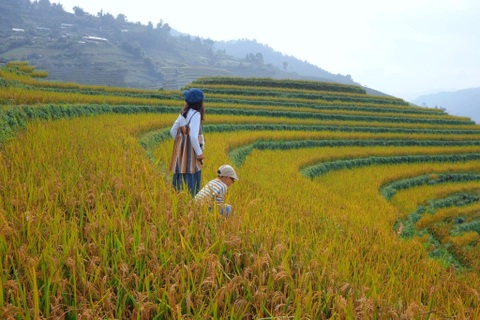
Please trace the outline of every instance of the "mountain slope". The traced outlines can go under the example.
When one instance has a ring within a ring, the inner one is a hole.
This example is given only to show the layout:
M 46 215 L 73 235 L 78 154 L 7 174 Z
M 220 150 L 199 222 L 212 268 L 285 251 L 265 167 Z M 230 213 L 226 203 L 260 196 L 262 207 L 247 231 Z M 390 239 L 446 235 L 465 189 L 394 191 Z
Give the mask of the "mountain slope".
M 419 97 L 412 102 L 418 105 L 432 107 L 445 108 L 450 114 L 469 117 L 477 123 L 480 123 L 480 88 L 472 88 L 451 92 L 440 92 L 435 94 L 423 95 Z
M 209 39 L 203 39 L 179 33 L 161 20 L 157 25 L 127 22 L 125 15 L 121 14 L 115 17 L 108 13 L 100 12 L 95 16 L 85 12 L 77 6 L 74 13 L 67 13 L 60 4 L 52 4 L 47 0 L 32 3 L 28 0 L 1 0 L 0 5 L 0 62 L 17 61 L 29 61 L 32 65 L 49 72 L 48 80 L 100 85 L 132 87 L 151 89 L 179 89 L 199 77 L 212 76 L 230 76 L 272 78 L 310 79 L 355 84 L 349 76 L 333 75 L 310 64 L 291 57 L 285 57 L 267 46 L 258 44 L 246 55 L 231 47 L 227 48 Z M 256 41 L 245 41 L 247 45 Z M 283 62 L 288 63 L 287 67 L 283 67 Z
M 351 84 L 355 84 L 350 75 L 345 76 L 338 74 L 333 74 L 316 66 L 311 64 L 306 61 L 302 61 L 292 56 L 285 55 L 279 52 L 274 50 L 267 45 L 261 44 L 254 40 L 242 39 L 243 40 L 219 41 L 215 42 L 214 47 L 218 50 L 223 50 L 228 54 L 240 59 L 247 57 L 252 54 L 256 57 L 262 58 L 264 62 L 271 64 L 275 67 L 283 70 L 301 75 L 305 78 L 309 78 L 317 80 L 333 80 L 340 83 Z

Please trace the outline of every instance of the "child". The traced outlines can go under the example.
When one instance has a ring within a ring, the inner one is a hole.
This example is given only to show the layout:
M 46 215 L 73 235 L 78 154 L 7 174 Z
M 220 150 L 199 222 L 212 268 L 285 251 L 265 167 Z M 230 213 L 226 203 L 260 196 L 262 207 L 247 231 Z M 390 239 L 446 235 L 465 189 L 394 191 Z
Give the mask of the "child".
M 220 214 L 228 218 L 233 210 L 232 206 L 228 204 L 225 204 L 225 197 L 227 193 L 228 189 L 234 182 L 239 180 L 233 168 L 229 165 L 223 165 L 217 170 L 218 177 L 208 182 L 198 193 L 195 198 L 195 202 L 207 205 L 210 211 L 215 204 L 220 208 Z

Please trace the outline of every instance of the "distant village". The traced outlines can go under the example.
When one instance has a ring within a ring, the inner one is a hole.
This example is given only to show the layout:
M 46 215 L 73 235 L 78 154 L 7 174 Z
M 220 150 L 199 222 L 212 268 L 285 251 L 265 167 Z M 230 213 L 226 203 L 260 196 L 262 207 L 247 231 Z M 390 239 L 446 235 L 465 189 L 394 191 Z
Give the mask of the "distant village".
M 54 40 L 48 37 L 48 32 L 52 32 L 52 28 L 46 27 L 36 27 L 35 30 L 34 35 L 31 39 L 34 41 L 38 39 L 45 39 Z M 76 42 L 83 44 L 88 42 L 93 43 L 109 42 L 108 38 L 91 35 L 84 35 Z M 12 34 L 9 39 L 12 40 L 21 40 L 29 37 L 30 33 L 27 33 L 25 29 L 18 27 L 11 28 Z M 59 29 L 64 30 L 62 37 L 65 38 L 74 38 L 79 36 L 73 31 L 68 31 L 74 27 L 74 24 L 62 23 L 59 25 Z M 122 32 L 129 32 L 125 28 Z

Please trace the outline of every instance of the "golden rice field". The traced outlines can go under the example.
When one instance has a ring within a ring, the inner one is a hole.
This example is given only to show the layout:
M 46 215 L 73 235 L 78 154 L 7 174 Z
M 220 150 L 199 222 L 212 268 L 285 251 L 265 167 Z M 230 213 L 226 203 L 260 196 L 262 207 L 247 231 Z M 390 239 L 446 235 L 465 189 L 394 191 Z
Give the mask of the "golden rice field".
M 167 171 L 174 141 L 167 134 L 183 104 L 180 91 L 153 91 L 56 83 L 35 79 L 45 74 L 23 63 L 11 63 L 0 70 L 0 313 L 1 319 L 480 319 L 480 127 L 467 118 L 449 115 L 441 110 L 416 107 L 396 98 L 369 96 L 358 87 L 308 81 L 224 78 L 204 78 L 190 84 L 205 91 L 206 118 L 204 124 L 206 143 L 202 185 L 215 176 L 218 167 L 226 162 L 235 167 L 240 180 L 231 187 L 227 201 L 236 207 L 230 219 L 194 206 L 188 193 L 176 193 L 171 186 L 171 173 Z

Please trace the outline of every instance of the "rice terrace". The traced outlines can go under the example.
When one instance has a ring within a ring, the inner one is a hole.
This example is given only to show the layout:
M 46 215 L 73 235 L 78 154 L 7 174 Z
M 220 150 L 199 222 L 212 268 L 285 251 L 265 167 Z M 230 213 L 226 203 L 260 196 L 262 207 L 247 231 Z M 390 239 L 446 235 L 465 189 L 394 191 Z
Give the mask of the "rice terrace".
M 310 81 L 245 78 L 200 78 L 187 86 L 204 90 L 206 114 L 204 125 L 206 160 L 202 175 L 202 184 L 215 177 L 217 168 L 226 162 L 234 166 L 241 180 L 230 189 L 228 201 L 236 207 L 230 219 L 195 207 L 189 193 L 175 193 L 168 168 L 174 142 L 168 132 L 183 105 L 182 91 L 130 89 L 45 81 L 47 74 L 24 62 L 11 62 L 0 68 L 0 319 L 480 319 L 480 127 L 468 118 L 449 115 L 442 109 L 417 107 L 395 97 L 368 95 L 362 87 Z

